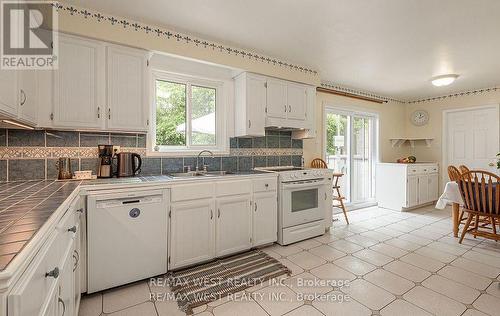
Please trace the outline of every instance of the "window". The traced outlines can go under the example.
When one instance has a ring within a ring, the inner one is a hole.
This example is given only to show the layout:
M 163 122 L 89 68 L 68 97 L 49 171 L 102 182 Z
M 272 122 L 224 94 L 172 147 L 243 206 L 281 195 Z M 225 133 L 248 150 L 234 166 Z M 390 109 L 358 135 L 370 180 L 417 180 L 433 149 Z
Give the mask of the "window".
M 224 115 L 224 106 L 222 99 L 223 83 L 212 81 L 157 72 L 153 75 L 154 97 L 153 123 L 151 133 L 152 137 L 151 148 L 153 152 L 178 153 L 194 152 L 199 150 L 208 149 L 219 152 L 226 150 Z

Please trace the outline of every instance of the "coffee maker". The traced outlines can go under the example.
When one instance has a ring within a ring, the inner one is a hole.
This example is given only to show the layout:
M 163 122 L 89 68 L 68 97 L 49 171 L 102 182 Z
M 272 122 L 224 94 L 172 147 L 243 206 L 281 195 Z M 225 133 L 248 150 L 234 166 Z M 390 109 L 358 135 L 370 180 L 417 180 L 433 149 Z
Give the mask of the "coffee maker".
M 97 177 L 100 178 L 111 178 L 113 175 L 113 170 L 112 166 L 113 158 L 113 145 L 98 145 L 98 154 L 99 160 L 98 164 Z

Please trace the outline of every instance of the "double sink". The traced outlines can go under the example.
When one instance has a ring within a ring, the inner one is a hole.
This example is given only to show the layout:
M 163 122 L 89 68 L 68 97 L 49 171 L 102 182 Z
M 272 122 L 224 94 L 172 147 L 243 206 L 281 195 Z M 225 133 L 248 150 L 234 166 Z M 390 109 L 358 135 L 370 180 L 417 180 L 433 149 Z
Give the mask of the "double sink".
M 172 173 L 168 175 L 174 178 L 185 178 L 204 177 L 215 177 L 229 175 L 235 174 L 234 173 L 227 171 L 189 171 L 191 172 L 176 173 Z

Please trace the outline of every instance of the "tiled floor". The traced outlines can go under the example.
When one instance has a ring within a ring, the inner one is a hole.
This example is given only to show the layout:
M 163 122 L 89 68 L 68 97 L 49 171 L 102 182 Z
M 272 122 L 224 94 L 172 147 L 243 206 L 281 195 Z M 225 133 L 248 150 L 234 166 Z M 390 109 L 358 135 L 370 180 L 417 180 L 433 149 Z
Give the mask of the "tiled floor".
M 402 213 L 374 207 L 350 212 L 351 225 L 345 225 L 341 215 L 334 215 L 340 219 L 335 223 L 329 234 L 285 247 L 274 245 L 263 250 L 278 259 L 292 270 L 293 275 L 280 284 L 262 285 L 247 289 L 237 301 L 225 299 L 197 308 L 194 313 L 201 316 L 242 315 L 305 315 L 309 316 L 326 315 L 500 315 L 500 244 L 479 238 L 468 237 L 461 246 L 451 233 L 450 209 L 440 211 L 430 207 Z M 81 316 L 115 315 L 168 316 L 183 315 L 173 301 L 150 300 L 150 293 L 165 293 L 169 288 L 152 286 L 146 280 L 131 285 L 93 295 L 83 296 L 80 311 Z M 328 282 L 304 285 L 299 284 L 299 280 L 324 280 Z

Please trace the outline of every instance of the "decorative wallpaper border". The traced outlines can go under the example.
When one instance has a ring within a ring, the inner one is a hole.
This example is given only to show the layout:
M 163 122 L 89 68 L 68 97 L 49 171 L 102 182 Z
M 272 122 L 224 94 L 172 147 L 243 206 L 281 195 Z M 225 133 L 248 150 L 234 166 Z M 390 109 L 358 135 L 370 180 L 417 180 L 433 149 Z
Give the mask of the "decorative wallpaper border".
M 389 97 L 378 95 L 373 93 L 345 87 L 333 83 L 325 82 L 321 82 L 321 87 L 337 91 L 342 92 L 348 93 L 360 96 L 372 98 L 377 100 L 389 102 L 389 101 L 401 103 L 405 103 L 405 101 L 400 100 Z
M 237 48 L 232 47 L 218 43 L 198 38 L 185 34 L 150 25 L 139 23 L 135 21 L 102 13 L 96 11 L 83 8 L 79 8 L 69 5 L 65 5 L 58 2 L 51 3 L 57 11 L 64 10 L 68 12 L 72 16 L 79 16 L 88 19 L 92 19 L 100 23 L 107 23 L 114 26 L 136 32 L 142 32 L 149 35 L 165 38 L 165 40 L 172 41 L 182 42 L 187 45 L 193 45 L 198 47 L 202 47 L 206 49 L 216 50 L 251 60 L 264 63 L 271 64 L 274 66 L 284 68 L 293 71 L 297 71 L 311 75 L 318 76 L 318 71 L 304 66 L 290 63 L 278 59 Z
M 459 92 L 452 94 L 434 97 L 419 99 L 405 102 L 405 103 L 410 104 L 415 104 L 434 101 L 443 100 L 447 99 L 452 98 L 467 96 L 471 96 L 493 92 L 500 91 L 500 87 L 493 87 L 489 88 L 486 88 L 467 91 Z

